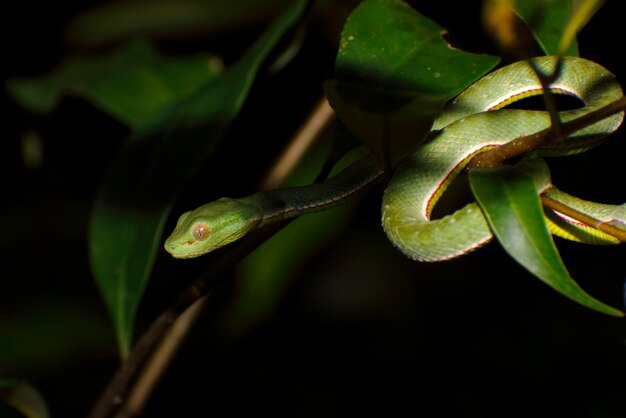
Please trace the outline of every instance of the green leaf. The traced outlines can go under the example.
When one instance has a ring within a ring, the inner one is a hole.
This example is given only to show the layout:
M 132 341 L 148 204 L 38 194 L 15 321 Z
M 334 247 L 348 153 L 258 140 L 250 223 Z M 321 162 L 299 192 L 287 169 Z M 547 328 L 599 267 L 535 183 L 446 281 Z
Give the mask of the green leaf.
M 21 413 L 25 418 L 47 418 L 50 416 L 47 408 L 46 403 L 40 393 L 29 384 L 21 380 L 0 380 L 0 403 L 5 403 Z M 0 414 L 3 408 L 0 405 Z
M 432 122 L 446 101 L 457 94 L 496 65 L 498 57 L 465 52 L 451 47 L 442 37 L 444 29 L 419 13 L 400 0 L 365 0 L 354 9 L 343 28 L 336 63 L 336 81 L 326 84 L 326 92 L 330 102 L 340 118 L 382 161 L 386 160 L 388 149 L 392 163 L 397 162 L 416 148 L 423 137 L 429 132 Z
M 125 143 L 105 174 L 98 192 L 90 225 L 90 254 L 93 273 L 114 323 L 122 355 L 127 353 L 130 345 L 136 311 L 151 270 L 159 244 L 163 227 L 175 200 L 184 186 L 195 174 L 223 137 L 225 131 L 238 113 L 262 63 L 288 29 L 297 21 L 305 9 L 305 0 L 293 4 L 265 33 L 236 64 L 213 79 L 173 110 L 167 121 L 170 130 L 132 138 Z
M 210 55 L 200 55 L 191 57 L 169 58 L 161 56 L 151 44 L 143 41 L 134 41 L 111 53 L 97 56 L 75 56 L 67 59 L 49 75 L 36 78 L 10 80 L 7 87 L 16 101 L 25 108 L 36 113 L 51 113 L 63 95 L 68 94 L 86 99 L 132 128 L 139 130 L 146 127 L 162 114 L 169 106 L 185 97 L 213 78 L 220 71 L 220 61 Z
M 541 280 L 562 294 L 585 306 L 603 313 L 616 316 L 624 316 L 622 312 L 597 300 L 585 292 L 570 276 L 560 257 L 546 224 L 542 207 L 533 178 L 528 174 L 509 166 L 499 168 L 470 171 L 469 178 L 472 190 L 494 234 L 506 251 L 519 263 Z M 547 167 L 535 165 L 533 171 L 547 169 Z
M 519 0 L 514 3 L 515 13 L 530 27 L 537 41 L 547 55 L 559 53 L 563 55 L 578 56 L 578 49 L 575 37 L 571 37 L 566 44 L 561 45 L 565 31 L 570 21 L 571 11 L 571 0 Z

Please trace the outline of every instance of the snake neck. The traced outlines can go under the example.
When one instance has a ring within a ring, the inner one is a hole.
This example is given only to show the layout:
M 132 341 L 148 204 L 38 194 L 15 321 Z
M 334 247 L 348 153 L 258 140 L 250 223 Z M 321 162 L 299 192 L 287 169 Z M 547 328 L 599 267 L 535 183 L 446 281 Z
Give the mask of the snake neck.
M 262 227 L 273 222 L 327 209 L 341 204 L 354 198 L 369 189 L 374 185 L 382 181 L 383 177 L 383 172 L 374 156 L 368 155 L 353 163 L 339 173 L 323 182 L 310 185 L 284 188 L 262 192 L 240 199 L 243 203 L 258 206 L 261 212 L 261 217 L 258 227 Z

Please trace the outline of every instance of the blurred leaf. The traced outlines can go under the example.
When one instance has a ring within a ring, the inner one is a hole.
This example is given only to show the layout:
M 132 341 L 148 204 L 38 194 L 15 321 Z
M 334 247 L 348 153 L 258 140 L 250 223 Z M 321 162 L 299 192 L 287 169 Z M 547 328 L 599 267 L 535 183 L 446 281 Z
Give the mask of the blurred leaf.
M 24 381 L 18 380 L 0 380 L 0 401 L 9 405 L 22 414 L 25 418 L 48 418 L 49 414 L 46 403 L 37 390 Z
M 95 83 L 87 93 L 87 98 L 103 109 L 135 129 L 145 128 L 156 118 L 160 116 L 167 107 L 196 90 L 216 75 L 221 68 L 221 62 L 213 58 L 203 57 L 188 57 L 190 58 L 173 60 L 160 63 L 151 68 L 137 68 L 119 75 L 119 77 L 104 79 L 99 83 Z
M 446 101 L 457 94 L 496 65 L 499 58 L 486 55 L 468 53 L 452 48 L 442 37 L 444 29 L 399 0 L 365 0 L 357 6 L 349 17 L 343 29 L 336 64 L 336 80 L 325 85 L 329 101 L 341 119 L 383 162 L 387 161 L 387 151 L 390 150 L 390 160 L 395 163 L 415 149 L 430 129 L 433 120 L 440 111 Z
M 547 55 L 560 53 L 564 55 L 578 56 L 578 50 L 576 41 L 574 35 L 570 38 L 568 44 L 564 46 L 563 50 L 560 49 L 564 34 L 570 20 L 571 12 L 571 0 L 518 0 L 514 2 L 514 8 L 516 13 L 531 29 L 537 41 Z
M 134 41 L 109 54 L 94 56 L 71 56 L 49 75 L 36 78 L 10 80 L 7 87 L 17 102 L 25 108 L 35 113 L 51 113 L 63 95 L 67 94 L 84 98 L 131 127 L 137 129 L 145 128 L 158 117 L 173 103 L 185 97 L 213 78 L 220 71 L 220 61 L 209 55 L 190 57 L 169 58 L 161 56 L 151 44 L 143 41 Z
M 93 47 L 140 34 L 152 37 L 168 37 L 240 29 L 244 26 L 269 20 L 290 4 L 289 0 L 225 0 L 119 0 L 102 3 L 76 16 L 68 25 L 67 37 L 73 44 L 85 47 Z
M 195 174 L 223 137 L 224 133 L 241 108 L 261 64 L 279 40 L 303 13 L 307 2 L 303 0 L 295 3 L 279 18 L 236 64 L 210 81 L 172 111 L 168 123 L 171 129 L 132 139 L 126 142 L 104 176 L 96 200 L 90 227 L 90 253 L 93 272 L 114 323 L 122 355 L 127 354 L 131 340 L 135 314 L 156 255 L 164 223 L 175 200 L 184 186 Z
M 532 177 L 516 168 L 505 166 L 493 169 L 473 170 L 469 172 L 469 177 L 471 188 L 494 234 L 507 252 L 519 263 L 541 280 L 562 294 L 585 306 L 603 313 L 616 316 L 624 316 L 622 312 L 597 300 L 582 290 L 570 276 L 559 255 L 545 221 L 543 209 Z

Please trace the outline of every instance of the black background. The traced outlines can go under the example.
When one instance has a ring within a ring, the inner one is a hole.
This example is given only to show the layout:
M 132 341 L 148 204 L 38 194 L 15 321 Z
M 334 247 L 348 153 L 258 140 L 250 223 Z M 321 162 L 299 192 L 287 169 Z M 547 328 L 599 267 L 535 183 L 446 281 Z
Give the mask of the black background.
M 390 246 L 380 227 L 380 189 L 373 190 L 364 200 L 336 241 L 310 255 L 271 319 L 241 337 L 227 333 L 216 319 L 234 292 L 233 286 L 223 286 L 199 320 L 150 400 L 145 416 L 213 416 L 344 417 L 372 413 L 389 416 L 527 417 L 619 417 L 626 413 L 626 328 L 623 321 L 585 309 L 548 288 L 512 261 L 496 243 L 452 262 L 431 265 L 410 262 Z M 79 99 L 67 98 L 51 116 L 35 117 L 23 111 L 2 94 L 3 135 L 0 147 L 2 182 L 0 217 L 0 337 L 16 324 L 29 330 L 25 317 L 45 317 L 48 300 L 80 300 L 94 322 L 78 320 L 48 331 L 50 342 L 65 335 L 102 334 L 102 345 L 79 343 L 60 354 L 51 349 L 41 361 L 0 366 L 17 377 L 27 379 L 44 394 L 54 417 L 84 416 L 118 365 L 112 329 L 88 267 L 86 238 L 89 210 L 99 179 L 126 134 L 126 128 Z M 280 76 L 261 75 L 229 136 L 259 134 L 286 140 L 322 91 L 321 83 L 332 75 L 335 45 L 325 31 L 313 26 L 300 55 Z M 69 49 L 61 36 L 66 20 L 89 5 L 84 2 L 12 3 L 3 15 L 1 78 L 42 74 L 52 68 Z M 624 133 L 620 130 L 609 142 L 583 155 L 551 161 L 555 183 L 580 197 L 611 203 L 626 201 L 623 179 Z M 622 306 L 624 247 L 592 247 L 556 240 L 566 264 L 579 283 L 594 296 L 615 306 Z M 603 64 L 622 80 L 626 79 L 619 2 L 607 2 L 579 36 L 581 55 Z M 200 259 L 185 265 L 161 252 L 139 316 L 141 330 L 207 262 Z M 452 39 L 472 50 L 490 50 L 478 24 L 479 2 L 414 2 L 417 9 L 450 30 Z M 232 61 L 259 32 L 255 27 L 191 40 L 161 40 L 158 45 L 167 53 L 187 53 L 198 49 L 215 51 Z M 258 178 L 281 144 L 264 145 L 260 142 L 244 153 L 225 147 L 221 165 L 231 164 L 235 157 L 250 178 Z M 41 168 L 33 172 L 21 163 L 19 135 L 34 125 L 45 138 L 45 159 Z M 255 186 L 232 177 L 221 184 L 222 191 L 236 193 Z M 188 191 L 176 209 L 186 208 L 195 197 Z

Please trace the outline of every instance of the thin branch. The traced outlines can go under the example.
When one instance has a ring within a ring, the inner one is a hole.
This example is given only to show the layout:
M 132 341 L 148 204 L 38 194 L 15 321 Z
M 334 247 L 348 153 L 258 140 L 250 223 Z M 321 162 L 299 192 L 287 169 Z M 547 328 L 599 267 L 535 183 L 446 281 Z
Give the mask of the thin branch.
M 580 117 L 561 125 L 561 135 L 556 137 L 551 127 L 545 129 L 534 134 L 517 138 L 510 142 L 497 147 L 476 156 L 468 165 L 468 169 L 494 167 L 501 166 L 505 160 L 522 155 L 541 147 L 550 142 L 561 139 L 576 131 L 577 131 L 616 113 L 626 110 L 626 96 Z
M 601 221 L 576 210 L 558 201 L 544 195 L 542 195 L 541 200 L 543 205 L 560 213 L 598 230 L 614 237 L 622 242 L 626 242 L 626 231 L 623 230 L 603 221 Z
M 324 96 L 317 104 L 304 123 L 292 138 L 287 147 L 275 163 L 270 171 L 261 184 L 261 190 L 266 190 L 278 187 L 283 182 L 285 178 L 294 168 L 315 140 L 330 122 L 334 114 L 333 110 Z
M 171 360 L 186 337 L 197 318 L 204 308 L 207 302 L 207 297 L 203 296 L 195 302 L 180 315 L 169 330 L 167 330 L 162 340 L 148 361 L 134 384 L 126 402 L 122 406 L 116 417 L 123 418 L 136 417 L 140 415 L 155 386 L 167 368 Z

